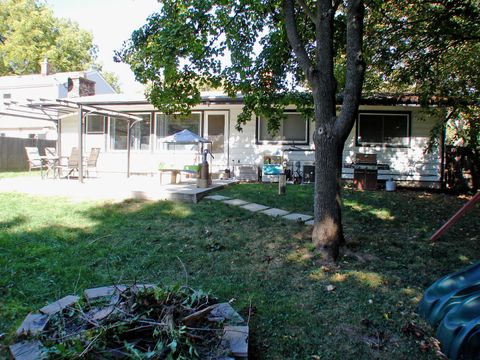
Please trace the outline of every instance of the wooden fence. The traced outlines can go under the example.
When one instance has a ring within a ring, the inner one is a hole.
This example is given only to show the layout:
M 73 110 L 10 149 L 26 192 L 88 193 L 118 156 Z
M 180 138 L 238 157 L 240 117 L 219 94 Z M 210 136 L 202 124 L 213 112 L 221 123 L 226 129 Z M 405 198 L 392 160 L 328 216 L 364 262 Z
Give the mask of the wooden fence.
M 477 153 L 474 153 L 471 149 L 462 147 L 446 146 L 445 183 L 446 188 L 459 192 L 476 191 L 480 188 L 480 159 Z
M 40 155 L 45 155 L 44 147 L 56 147 L 56 140 L 32 139 L 28 139 L 4 137 L 0 137 L 0 172 L 9 171 L 17 171 L 28 170 L 28 164 L 25 147 L 38 147 Z

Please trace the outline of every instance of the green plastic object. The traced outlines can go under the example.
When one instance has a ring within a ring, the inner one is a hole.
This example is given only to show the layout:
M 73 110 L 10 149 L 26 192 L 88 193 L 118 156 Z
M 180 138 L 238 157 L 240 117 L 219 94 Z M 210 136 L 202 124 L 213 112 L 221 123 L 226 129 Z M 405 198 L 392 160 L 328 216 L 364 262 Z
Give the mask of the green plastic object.
M 466 300 L 450 309 L 441 322 L 437 330 L 436 336 L 441 344 L 442 352 L 450 359 L 456 360 L 460 358 L 465 359 L 477 359 L 480 352 L 480 294 L 476 294 L 471 296 Z
M 446 276 L 438 280 L 427 289 L 418 307 L 418 313 L 428 321 L 433 326 L 437 326 L 438 324 L 452 307 L 462 302 L 480 290 L 480 261 L 455 273 Z

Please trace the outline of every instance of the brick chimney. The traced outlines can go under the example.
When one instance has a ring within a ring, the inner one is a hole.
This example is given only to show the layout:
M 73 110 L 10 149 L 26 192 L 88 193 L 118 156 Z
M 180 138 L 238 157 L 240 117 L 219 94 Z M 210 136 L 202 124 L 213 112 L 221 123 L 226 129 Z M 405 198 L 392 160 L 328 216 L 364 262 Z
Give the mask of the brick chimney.
M 43 61 L 40 63 L 41 67 L 41 74 L 42 76 L 46 76 L 50 74 L 50 66 L 48 62 L 48 58 L 45 56 Z
M 69 85 L 67 97 L 70 98 L 95 95 L 95 81 L 93 81 L 81 76 L 69 78 Z

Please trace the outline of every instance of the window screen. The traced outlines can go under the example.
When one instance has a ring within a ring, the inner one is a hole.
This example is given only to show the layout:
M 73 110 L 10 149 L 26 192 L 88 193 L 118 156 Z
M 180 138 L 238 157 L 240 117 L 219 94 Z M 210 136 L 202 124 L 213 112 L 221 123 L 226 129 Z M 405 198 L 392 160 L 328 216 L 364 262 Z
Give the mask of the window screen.
M 409 146 L 410 137 L 409 134 L 410 118 L 409 114 L 391 114 L 363 113 L 358 114 L 357 128 L 357 142 L 359 145 L 366 144 L 381 144 L 403 146 Z

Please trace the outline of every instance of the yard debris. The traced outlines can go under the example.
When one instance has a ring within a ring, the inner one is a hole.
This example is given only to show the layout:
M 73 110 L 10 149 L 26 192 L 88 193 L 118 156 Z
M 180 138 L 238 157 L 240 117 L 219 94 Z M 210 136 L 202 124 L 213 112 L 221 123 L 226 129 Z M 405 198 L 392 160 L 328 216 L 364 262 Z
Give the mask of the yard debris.
M 78 297 L 68 296 L 43 308 L 48 314 L 29 314 L 17 331 L 18 338 L 35 334 L 35 341 L 22 341 L 10 346 L 10 351 L 14 360 L 31 360 L 40 358 L 40 352 L 46 352 L 57 355 L 61 358 L 105 358 L 106 354 L 116 359 L 140 358 L 171 359 L 190 358 L 227 359 L 231 356 L 245 360 L 248 355 L 248 327 L 245 321 L 232 307 L 229 303 L 218 303 L 217 299 L 202 291 L 185 286 L 159 287 L 149 284 L 140 285 L 135 284 L 131 286 L 121 285 L 87 289 L 84 293 L 86 302 L 79 301 Z
M 330 292 L 335 290 L 336 288 L 335 286 L 330 284 L 331 285 L 327 285 L 326 288 L 326 290 Z
M 17 336 L 26 335 L 36 335 L 42 332 L 46 326 L 48 321 L 48 316 L 43 314 L 33 313 L 29 313 L 16 332 Z
M 440 343 L 437 339 L 428 335 L 425 330 L 420 327 L 414 322 L 408 321 L 402 328 L 402 332 L 406 335 L 414 336 L 417 340 L 416 341 L 419 347 L 422 352 L 426 352 L 432 350 L 441 358 L 446 358 L 446 356 L 441 352 Z

